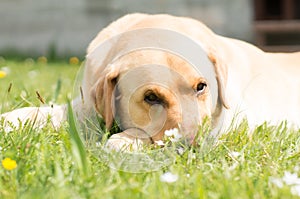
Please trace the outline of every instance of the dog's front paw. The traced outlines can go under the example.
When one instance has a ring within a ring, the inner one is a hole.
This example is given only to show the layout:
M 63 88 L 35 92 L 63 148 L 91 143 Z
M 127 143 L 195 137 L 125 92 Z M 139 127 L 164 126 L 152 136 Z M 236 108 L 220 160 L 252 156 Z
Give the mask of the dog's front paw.
M 112 150 L 119 151 L 138 151 L 142 149 L 143 149 L 144 146 L 149 144 L 151 143 L 151 139 L 150 137 L 146 137 L 143 135 L 140 134 L 144 132 L 135 132 L 138 130 L 134 129 L 129 129 L 124 131 L 121 133 L 115 134 L 113 135 L 107 140 L 106 145 L 107 148 Z M 134 135 L 142 135 L 140 136 L 132 136 Z

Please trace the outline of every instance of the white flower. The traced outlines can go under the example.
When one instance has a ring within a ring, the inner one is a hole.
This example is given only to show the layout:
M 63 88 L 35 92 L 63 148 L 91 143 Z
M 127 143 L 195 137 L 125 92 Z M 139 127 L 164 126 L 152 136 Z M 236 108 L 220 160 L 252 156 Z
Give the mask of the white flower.
M 11 70 L 8 66 L 5 66 L 0 69 L 0 70 L 5 72 L 6 74 L 10 74 Z
M 164 146 L 165 145 L 163 141 L 161 140 L 157 140 L 159 141 L 155 141 L 155 145 L 156 144 L 159 146 Z
M 167 172 L 163 174 L 160 176 L 160 181 L 169 183 L 173 183 L 177 181 L 178 179 L 178 175 L 174 174 L 171 173 L 171 172 Z
M 182 137 L 182 135 L 180 134 L 178 129 L 176 128 L 172 128 L 174 129 L 167 130 L 164 132 L 165 136 L 169 137 L 171 142 L 178 142 Z
M 36 143 L 35 146 L 37 149 L 40 149 L 41 145 L 41 143 Z
M 28 77 L 32 79 L 36 77 L 38 74 L 38 72 L 34 70 L 32 70 L 28 72 Z
M 230 172 L 231 171 L 232 171 L 236 169 L 239 165 L 239 163 L 235 162 L 228 168 Z
M 164 132 L 166 136 L 170 137 L 176 134 L 178 134 L 178 129 L 176 128 L 171 129 L 167 130 Z
M 20 94 L 21 98 L 26 98 L 27 96 L 27 92 L 24 90 L 22 90 Z
M 230 155 L 234 158 L 238 158 L 241 154 L 240 152 L 233 151 L 229 153 L 231 154 Z
M 13 131 L 13 128 L 9 126 L 5 126 L 7 127 L 4 127 L 4 131 L 5 133 L 9 133 Z
M 293 195 L 300 196 L 300 185 L 296 185 L 291 187 L 291 192 Z
M 96 142 L 96 147 L 101 147 L 101 142 Z
M 188 155 L 189 159 L 194 159 L 192 160 L 196 159 L 196 153 L 189 153 Z
M 284 187 L 283 186 L 283 182 L 282 179 L 278 178 L 270 177 L 269 180 L 269 182 L 275 185 L 280 188 Z
M 278 187 L 281 188 L 285 185 L 290 186 L 290 190 L 292 194 L 300 197 L 300 179 L 296 173 L 291 173 L 287 171 L 285 171 L 283 176 L 282 179 L 278 178 L 269 177 L 269 182 L 274 184 Z
M 292 174 L 292 173 L 286 171 L 284 174 L 283 178 L 281 179 L 288 185 L 300 185 L 300 177 L 299 179 L 296 173 Z
M 183 154 L 185 150 L 183 147 L 181 147 L 177 149 L 177 151 L 179 155 L 183 155 Z

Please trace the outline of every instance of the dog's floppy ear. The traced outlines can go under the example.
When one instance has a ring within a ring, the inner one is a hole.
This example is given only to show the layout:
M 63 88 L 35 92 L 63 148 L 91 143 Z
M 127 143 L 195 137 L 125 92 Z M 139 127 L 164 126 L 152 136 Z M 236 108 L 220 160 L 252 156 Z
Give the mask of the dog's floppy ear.
M 115 107 L 114 100 L 115 96 L 114 95 L 114 90 L 117 82 L 117 78 L 119 74 L 119 69 L 111 65 L 105 68 L 95 85 L 92 87 L 91 92 L 91 96 L 97 111 L 103 118 L 105 122 L 106 126 L 106 128 L 110 129 L 113 123 L 114 119 L 114 112 Z
M 218 101 L 227 109 L 229 109 L 228 102 L 227 104 L 225 93 L 225 88 L 227 81 L 227 67 L 226 65 L 220 58 L 216 57 L 216 53 L 213 51 L 209 53 L 208 52 L 208 57 L 213 64 L 214 65 L 214 69 L 216 76 L 218 87 Z

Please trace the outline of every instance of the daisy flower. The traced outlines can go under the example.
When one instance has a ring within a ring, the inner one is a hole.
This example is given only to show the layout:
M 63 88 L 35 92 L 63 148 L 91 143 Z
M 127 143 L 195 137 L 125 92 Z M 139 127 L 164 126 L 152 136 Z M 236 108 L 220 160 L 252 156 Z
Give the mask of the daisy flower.
M 284 175 L 282 179 L 287 185 L 300 185 L 300 177 L 299 179 L 296 173 L 292 173 L 285 171 Z
M 154 142 L 156 143 L 155 144 L 159 146 L 164 146 L 165 144 L 162 140 L 158 140 Z
M 164 132 L 165 136 L 166 136 L 171 139 L 169 140 L 172 142 L 178 142 L 182 137 L 182 135 L 180 134 L 178 129 L 176 128 L 172 128 L 174 129 L 167 130 Z
M 169 183 L 173 183 L 177 181 L 178 179 L 178 175 L 174 174 L 171 173 L 171 172 L 167 172 L 163 174 L 160 176 L 160 181 Z

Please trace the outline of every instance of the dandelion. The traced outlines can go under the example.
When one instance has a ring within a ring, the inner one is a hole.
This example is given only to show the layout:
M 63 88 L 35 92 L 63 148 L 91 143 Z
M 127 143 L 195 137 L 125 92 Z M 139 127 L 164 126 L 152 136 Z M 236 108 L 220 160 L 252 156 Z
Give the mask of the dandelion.
M 12 170 L 16 168 L 17 166 L 17 165 L 16 161 L 9 158 L 6 158 L 2 160 L 2 166 L 7 170 Z
M 176 128 L 172 128 L 174 129 L 167 130 L 164 132 L 165 136 L 169 137 L 171 142 L 178 142 L 182 137 L 182 135 L 180 134 L 178 129 Z
M 177 181 L 178 179 L 178 175 L 174 174 L 171 173 L 171 172 L 167 172 L 163 174 L 160 176 L 160 181 L 169 183 L 173 183 Z
M 0 79 L 5 77 L 7 74 L 5 71 L 0 71 Z
M 46 64 L 48 62 L 47 57 L 43 56 L 39 56 L 41 57 L 38 57 L 37 62 L 42 64 Z
M 69 60 L 69 64 L 74 65 L 78 65 L 79 63 L 79 59 L 76 57 L 71 57 Z

